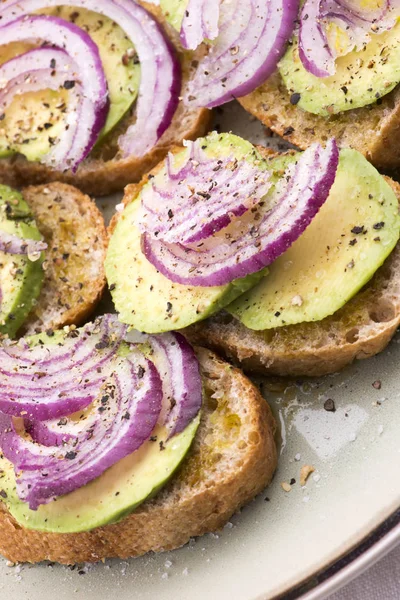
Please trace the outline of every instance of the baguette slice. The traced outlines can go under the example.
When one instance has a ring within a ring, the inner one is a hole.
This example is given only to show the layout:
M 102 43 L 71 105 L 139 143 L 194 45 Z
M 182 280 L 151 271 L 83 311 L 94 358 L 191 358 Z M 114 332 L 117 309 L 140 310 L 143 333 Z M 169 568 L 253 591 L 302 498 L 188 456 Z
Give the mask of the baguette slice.
M 191 537 L 214 531 L 222 527 L 236 511 L 256 496 L 270 481 L 277 465 L 277 452 L 274 438 L 275 422 L 268 405 L 255 387 L 241 372 L 222 361 L 209 351 L 198 349 L 206 395 L 202 411 L 201 423 L 192 447 L 179 472 L 161 492 L 138 508 L 119 523 L 76 534 L 55 534 L 23 529 L 9 514 L 4 504 L 0 502 L 0 553 L 13 562 L 38 562 L 46 559 L 66 564 L 81 562 L 95 562 L 107 557 L 129 558 L 149 552 L 174 549 L 188 542 Z
M 381 171 L 394 171 L 400 167 L 400 85 L 381 99 L 383 103 L 347 111 L 328 118 L 308 113 L 290 103 L 290 96 L 279 73 L 275 72 L 260 88 L 238 100 L 244 108 L 272 130 L 301 149 L 305 149 L 313 142 L 324 142 L 331 137 L 335 137 L 340 147 L 350 147 L 359 151 Z
M 356 359 L 364 359 L 372 356 L 383 350 L 392 338 L 400 324 L 400 241 L 394 250 L 372 279 L 357 295 L 331 316 L 317 322 L 304 323 L 258 332 L 249 329 L 225 311 L 205 321 L 187 328 L 184 332 L 192 343 L 201 344 L 216 350 L 235 362 L 239 363 L 245 371 L 284 376 L 319 376 L 338 371 Z M 400 202 L 400 184 L 385 178 L 392 187 Z
M 82 323 L 95 307 L 102 294 L 105 284 L 104 262 L 107 243 L 107 236 L 103 217 L 93 201 L 74 187 L 60 183 L 52 183 L 47 185 L 26 187 L 21 192 L 30 206 L 38 227 L 48 245 L 45 263 L 45 276 L 41 293 L 34 308 L 23 326 L 22 333 L 27 335 L 50 329 L 57 329 L 66 325 Z
M 72 184 L 88 194 L 96 196 L 106 195 L 121 190 L 129 183 L 139 181 L 143 174 L 148 171 L 166 156 L 172 146 L 181 144 L 184 139 L 193 140 L 206 134 L 211 124 L 211 110 L 185 107 L 181 101 L 171 124 L 154 148 L 145 155 L 139 158 L 133 157 L 121 158 L 118 148 L 118 138 L 136 119 L 134 110 L 123 119 L 91 154 L 78 168 L 77 173 L 56 171 L 38 162 L 30 162 L 21 154 L 0 160 L 0 182 L 13 187 L 21 187 L 28 184 L 38 184 L 56 181 Z M 141 2 L 147 10 L 154 15 L 167 32 L 181 58 L 183 74 L 183 86 L 185 86 L 191 77 L 201 50 L 197 53 L 184 53 L 179 41 L 179 35 L 166 21 L 159 7 L 145 2 Z

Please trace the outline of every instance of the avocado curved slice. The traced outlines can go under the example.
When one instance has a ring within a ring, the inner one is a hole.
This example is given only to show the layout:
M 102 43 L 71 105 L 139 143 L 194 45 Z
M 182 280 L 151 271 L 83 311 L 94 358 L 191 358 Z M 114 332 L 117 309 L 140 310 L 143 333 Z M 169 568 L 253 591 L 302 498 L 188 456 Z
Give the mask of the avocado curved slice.
M 0 335 L 7 335 L 12 338 L 24 322 L 40 293 L 43 284 L 44 274 L 42 266 L 44 258 L 44 253 L 36 260 L 32 260 L 26 255 L 16 255 L 0 252 L 0 286 L 2 297 L 0 304 Z M 20 193 L 6 186 L 0 185 L 0 230 L 28 240 L 39 240 L 43 239 L 37 227 L 29 207 Z
M 313 75 L 306 70 L 299 57 L 298 46 L 298 39 L 296 36 L 279 64 L 279 71 L 290 95 L 295 94 L 297 106 L 307 112 L 328 117 L 341 112 L 374 104 L 381 98 L 393 90 L 400 83 L 400 19 L 392 30 L 377 34 L 372 34 L 370 42 L 362 49 L 358 51 L 353 51 L 336 59 L 336 74 L 325 78 L 320 78 Z
M 250 329 L 260 331 L 305 322 L 318 321 L 334 313 L 344 305 L 369 281 L 397 244 L 400 233 L 399 205 L 395 193 L 378 171 L 357 150 L 341 150 L 337 176 L 327 200 L 307 229 L 295 243 L 269 267 L 269 276 L 225 309 Z M 284 162 L 294 158 L 278 158 L 271 163 L 278 171 Z
M 127 205 L 119 218 L 114 231 L 110 239 L 105 264 L 106 275 L 116 309 L 121 321 L 143 332 L 156 333 L 181 329 L 205 318 L 217 312 L 254 285 L 269 272 L 265 269 L 234 281 L 228 285 L 212 287 L 188 286 L 174 283 L 158 272 L 142 253 L 140 242 L 140 233 L 136 224 L 140 201 L 140 195 Z M 269 164 L 263 160 L 252 144 L 235 135 L 214 133 L 198 142 L 209 157 L 219 158 L 227 156 L 234 156 L 241 160 L 256 161 L 259 168 L 270 169 Z M 187 149 L 174 156 L 176 168 L 187 157 Z M 162 167 L 155 177 L 155 181 L 164 177 L 166 168 Z

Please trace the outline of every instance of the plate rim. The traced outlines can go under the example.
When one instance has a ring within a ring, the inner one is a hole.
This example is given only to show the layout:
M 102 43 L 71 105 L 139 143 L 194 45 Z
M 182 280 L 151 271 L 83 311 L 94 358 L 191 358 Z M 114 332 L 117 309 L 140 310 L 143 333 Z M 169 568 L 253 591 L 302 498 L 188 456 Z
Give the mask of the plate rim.
M 345 548 L 338 552 L 337 557 L 327 563 L 319 569 L 305 577 L 297 583 L 271 596 L 260 595 L 253 600 L 323 600 L 346 585 L 366 571 L 400 544 L 400 503 L 389 514 L 384 520 L 377 524 L 366 532 L 356 541 L 349 540 Z

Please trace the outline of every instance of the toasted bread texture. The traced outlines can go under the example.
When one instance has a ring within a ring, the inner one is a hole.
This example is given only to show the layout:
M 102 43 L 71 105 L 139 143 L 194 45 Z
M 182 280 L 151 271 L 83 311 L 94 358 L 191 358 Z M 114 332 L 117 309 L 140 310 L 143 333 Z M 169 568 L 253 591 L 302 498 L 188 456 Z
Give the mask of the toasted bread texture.
M 290 103 L 290 95 L 278 71 L 255 91 L 239 100 L 244 108 L 272 130 L 300 148 L 305 149 L 313 142 L 324 142 L 334 136 L 341 147 L 350 147 L 359 151 L 378 168 L 384 171 L 392 171 L 400 168 L 400 85 L 387 95 L 380 99 L 381 103 L 344 112 L 328 118 L 309 113 Z
M 286 376 L 319 376 L 338 371 L 355 360 L 368 358 L 382 351 L 389 342 L 400 324 L 400 242 L 372 279 L 357 295 L 331 316 L 317 322 L 304 323 L 258 332 L 248 329 L 228 313 L 223 312 L 184 331 L 189 340 L 214 349 L 240 365 L 245 371 Z M 400 184 L 386 178 L 394 190 L 400 202 Z
M 153 499 L 147 501 L 119 523 L 76 534 L 53 534 L 24 529 L 10 516 L 4 504 L 0 503 L 0 553 L 13 562 L 38 562 L 46 559 L 66 564 L 81 562 L 95 562 L 107 557 L 127 558 L 141 555 L 149 551 L 169 550 L 184 545 L 192 537 L 217 530 L 223 526 L 235 512 L 252 499 L 270 482 L 277 464 L 277 453 L 274 439 L 275 423 L 267 403 L 255 387 L 241 372 L 219 359 L 208 350 L 198 349 L 205 391 L 201 422 L 192 447 L 179 472 Z
M 82 323 L 95 307 L 102 294 L 105 284 L 104 262 L 107 243 L 107 237 L 103 217 L 93 201 L 77 189 L 69 185 L 60 183 L 23 188 L 22 193 L 31 208 L 38 227 L 48 245 L 44 264 L 45 276 L 42 290 L 35 306 L 24 325 L 22 333 L 31 334 L 50 329 L 57 329 L 66 325 Z
M 182 143 L 184 139 L 193 140 L 207 133 L 211 123 L 211 110 L 191 108 L 180 102 L 171 124 L 162 136 L 155 147 L 144 156 L 122 158 L 118 148 L 118 138 L 136 119 L 134 107 L 110 133 L 107 137 L 79 167 L 75 174 L 70 171 L 62 172 L 49 168 L 38 162 L 29 162 L 21 154 L 0 160 L 0 182 L 14 188 L 29 184 L 38 184 L 56 181 L 72 184 L 88 194 L 100 196 L 122 190 L 129 183 L 139 181 L 142 175 L 164 158 L 172 146 Z M 172 41 L 181 59 L 184 88 L 191 77 L 199 54 L 183 52 L 177 32 L 166 22 L 159 8 L 152 4 L 141 2 L 159 21 Z

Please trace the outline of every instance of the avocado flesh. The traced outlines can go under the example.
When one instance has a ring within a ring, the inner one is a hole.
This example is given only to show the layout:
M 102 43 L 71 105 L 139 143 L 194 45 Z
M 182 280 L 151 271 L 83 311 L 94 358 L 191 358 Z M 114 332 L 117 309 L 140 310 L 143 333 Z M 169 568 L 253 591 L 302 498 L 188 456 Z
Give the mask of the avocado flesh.
M 188 0 L 160 0 L 160 6 L 167 21 L 178 31 L 180 31 L 186 8 L 188 4 Z
M 0 304 L 0 335 L 14 336 L 28 315 L 40 293 L 44 276 L 42 265 L 43 261 L 43 255 L 37 260 L 31 260 L 27 255 L 13 255 L 0 252 L 0 286 L 2 297 Z M 36 226 L 28 205 L 19 193 L 6 186 L 0 186 L 0 229 L 6 232 L 28 240 L 41 240 L 42 236 Z
M 82 8 L 58 7 L 41 11 L 41 14 L 53 15 L 74 23 L 86 31 L 98 46 L 108 86 L 110 104 L 107 119 L 98 139 L 97 144 L 114 128 L 130 108 L 137 97 L 140 81 L 140 65 L 135 57 L 129 58 L 126 52 L 133 49 L 133 44 L 126 36 L 120 27 L 104 16 Z M 18 152 L 26 156 L 27 160 L 37 161 L 49 152 L 51 144 L 61 135 L 64 129 L 64 111 L 68 101 L 68 90 L 51 91 L 47 90 L 16 96 L 6 113 L 5 117 L 0 123 L 0 157 L 5 157 Z M 31 48 L 31 44 L 12 44 L 0 48 L 0 64 Z
M 121 520 L 147 499 L 156 494 L 163 485 L 169 480 L 181 463 L 189 449 L 197 430 L 201 416 L 197 416 L 183 432 L 166 441 L 167 435 L 166 429 L 157 425 L 151 436 L 158 436 L 156 441 L 147 441 L 135 452 L 116 463 L 99 477 L 86 485 L 45 505 L 41 505 L 37 511 L 30 510 L 27 504 L 19 499 L 16 491 L 13 465 L 1 455 L 0 460 L 0 487 L 8 496 L 2 500 L 6 504 L 9 511 L 19 524 L 29 529 L 58 533 L 76 533 L 89 530 Z
M 301 95 L 297 106 L 306 111 L 318 115 L 327 116 L 373 104 L 394 89 L 400 81 L 400 20 L 393 29 L 379 34 L 371 34 L 371 41 L 360 51 L 353 51 L 336 59 L 336 74 L 325 78 L 320 78 L 313 75 L 304 68 L 299 57 L 298 48 L 298 39 L 294 38 L 293 43 L 289 48 L 279 65 L 279 71 L 290 94 L 296 93 Z
M 140 201 L 140 195 L 125 208 L 118 221 L 110 240 L 105 265 L 106 275 L 116 309 L 121 321 L 143 332 L 150 333 L 157 333 L 184 328 L 217 312 L 254 285 L 267 273 L 263 270 L 234 281 L 228 285 L 212 287 L 188 286 L 174 283 L 161 274 L 146 258 L 141 251 L 140 233 L 136 225 Z M 240 160 L 245 157 L 250 161 L 256 161 L 260 168 L 267 168 L 267 164 L 260 156 L 252 144 L 232 134 L 212 134 L 199 142 L 209 156 L 218 158 L 232 155 Z M 175 156 L 176 167 L 183 162 L 187 154 L 187 149 Z M 154 181 L 163 180 L 165 173 L 164 166 L 156 175 Z
M 329 197 L 305 232 L 290 248 L 269 267 L 269 275 L 255 287 L 232 303 L 227 310 L 251 330 L 264 330 L 294 324 L 321 320 L 337 311 L 344 305 L 367 283 L 389 255 L 398 242 L 400 225 L 398 201 L 392 189 L 369 162 L 358 152 L 346 149 L 341 151 L 338 172 Z M 281 166 L 282 158 L 273 164 Z
M 13 464 L 0 453 L 0 487 L 5 493 L 2 498 L 9 511 L 20 524 L 26 528 L 55 533 L 76 533 L 89 530 L 121 520 L 147 499 L 155 495 L 168 481 L 179 467 L 189 450 L 201 420 L 198 414 L 181 433 L 168 439 L 168 430 L 158 423 L 152 433 L 151 438 L 133 453 L 124 458 L 105 471 L 102 475 L 84 486 L 39 507 L 36 511 L 30 509 L 28 504 L 19 499 L 16 489 L 16 480 Z M 51 334 L 41 333 L 26 339 L 32 347 L 40 343 L 49 348 L 61 344 L 66 333 L 60 330 Z M 129 345 L 123 341 L 117 351 L 119 356 L 129 355 Z M 89 406 L 85 411 L 80 411 L 70 416 L 78 420 L 82 418 L 82 414 L 91 411 Z M 142 344 L 143 353 L 151 359 L 145 344 Z

